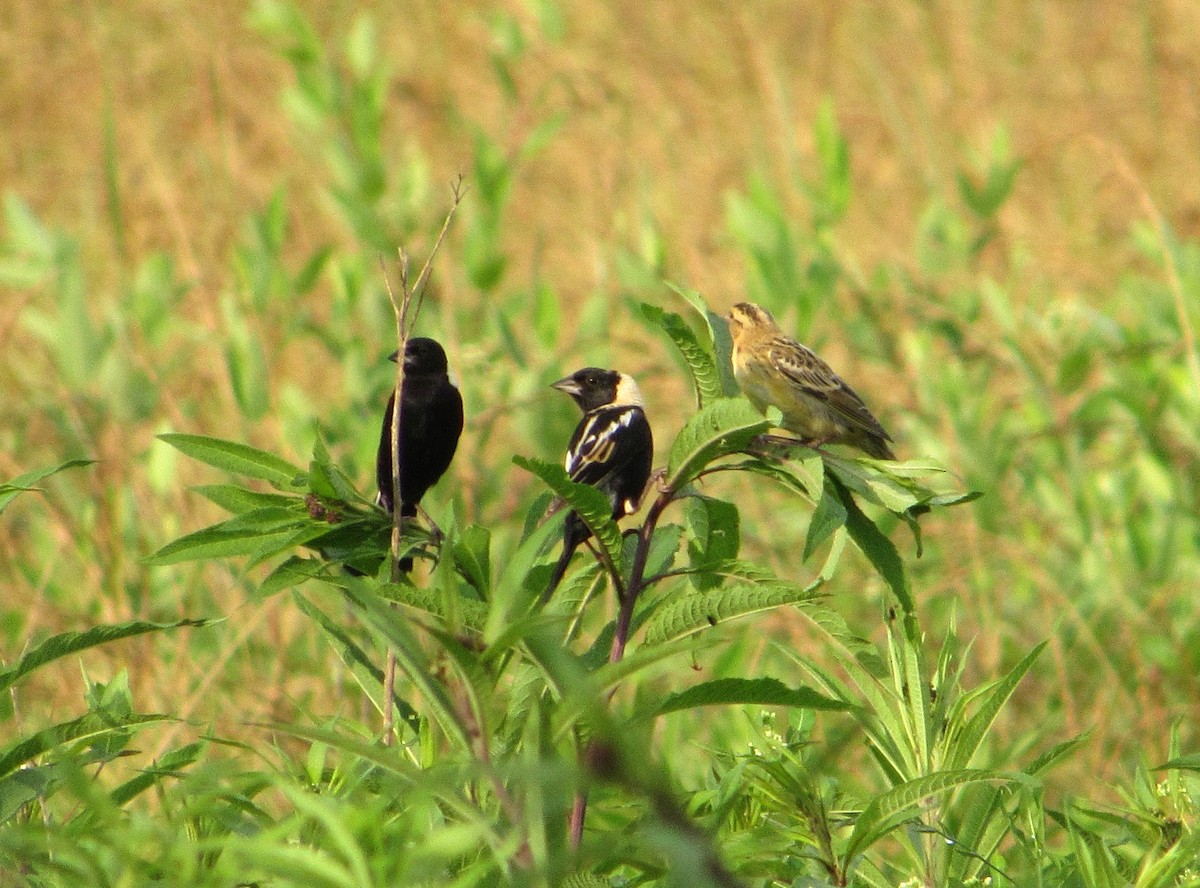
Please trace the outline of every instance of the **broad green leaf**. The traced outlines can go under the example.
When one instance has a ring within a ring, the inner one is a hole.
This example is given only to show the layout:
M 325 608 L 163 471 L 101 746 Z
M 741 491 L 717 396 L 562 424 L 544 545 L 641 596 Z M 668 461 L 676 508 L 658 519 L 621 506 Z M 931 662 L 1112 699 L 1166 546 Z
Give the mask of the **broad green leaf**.
M 80 762 L 102 761 L 114 757 L 124 747 L 129 729 L 172 720 L 169 716 L 156 714 L 146 715 L 133 715 L 115 724 L 110 716 L 89 712 L 79 718 L 45 728 L 0 749 L 0 777 L 6 776 L 32 760 L 58 747 L 84 740 L 89 741 L 90 750 L 80 754 Z M 111 745 L 99 742 L 102 737 L 114 735 L 118 736 L 118 742 Z
M 823 483 L 823 476 L 817 476 L 820 489 L 816 507 L 810 519 L 801 560 L 806 562 L 814 551 L 839 528 L 845 525 L 847 518 L 847 511 L 838 496 Z
M 695 587 L 702 590 L 714 587 L 722 582 L 722 578 L 711 573 L 709 568 L 730 562 L 737 557 L 740 546 L 740 517 L 737 507 L 729 502 L 703 496 L 687 497 L 685 504 L 685 514 L 691 535 L 688 545 L 688 553 L 692 570 L 691 580 Z
M 836 493 L 846 511 L 846 527 L 852 540 L 868 559 L 893 592 L 906 616 L 906 631 L 915 629 L 915 606 L 908 584 L 902 561 L 894 545 L 860 509 L 851 494 L 841 482 L 836 474 L 826 473 L 826 489 Z M 915 644 L 919 643 L 915 637 L 910 639 Z
M 646 645 L 659 644 L 704 630 L 731 619 L 773 609 L 782 605 L 797 604 L 814 600 L 819 583 L 804 587 L 781 580 L 764 582 L 735 582 L 719 588 L 684 594 L 663 604 L 646 624 Z
M 744 451 L 753 439 L 769 429 L 771 423 L 742 398 L 725 398 L 717 400 L 702 408 L 688 420 L 675 439 L 669 456 L 666 483 L 669 488 L 677 491 L 697 477 L 713 461 L 727 455 Z
M 240 514 L 262 508 L 292 508 L 300 506 L 301 500 L 298 495 L 259 492 L 234 484 L 197 485 L 191 489 L 225 510 L 235 514 Z
M 681 692 L 670 694 L 654 711 L 655 715 L 706 706 L 747 704 L 828 710 L 843 710 L 849 708 L 848 704 L 825 696 L 808 687 L 791 688 L 774 678 L 745 679 L 735 678 L 724 678 L 701 683 Z
M 107 625 L 96 626 L 81 632 L 67 632 L 50 637 L 25 654 L 16 663 L 0 672 L 0 692 L 4 692 L 19 679 L 47 663 L 95 646 L 138 635 L 184 627 L 203 627 L 213 621 L 186 619 L 167 623 L 136 621 Z
M 711 351 L 702 344 L 681 316 L 647 303 L 641 303 L 639 307 L 644 317 L 667 334 L 682 355 L 691 375 L 696 392 L 698 405 L 702 407 L 720 398 L 724 395 L 715 359 Z
M 704 321 L 710 334 L 716 366 L 720 381 L 720 394 L 725 397 L 735 397 L 741 392 L 732 371 L 732 341 L 726 320 L 711 310 L 701 295 L 696 291 L 682 288 L 671 282 L 667 282 L 668 287 L 691 306 Z
M 303 487 L 305 474 L 301 469 L 272 454 L 243 444 L 205 436 L 177 433 L 164 433 L 156 437 L 196 460 L 228 472 L 267 481 L 277 488 L 296 489 Z
M 40 469 L 25 473 L 14 478 L 7 482 L 0 483 L 0 513 L 2 513 L 11 501 L 21 492 L 37 490 L 36 484 L 43 479 L 67 469 L 89 465 L 96 461 L 88 459 L 72 459 L 50 468 Z
M 161 566 L 196 560 L 254 555 L 265 545 L 280 542 L 292 536 L 299 519 L 294 517 L 290 523 L 282 526 L 276 522 L 264 527 L 240 520 L 257 513 L 251 512 L 237 518 L 199 530 L 168 543 L 152 554 L 142 559 L 142 563 L 151 566 Z
M 571 482 L 562 466 L 544 461 L 515 456 L 513 462 L 541 479 L 576 512 L 603 546 L 614 566 L 619 568 L 621 564 L 622 539 L 620 530 L 611 517 L 612 507 L 606 495 L 595 487 Z

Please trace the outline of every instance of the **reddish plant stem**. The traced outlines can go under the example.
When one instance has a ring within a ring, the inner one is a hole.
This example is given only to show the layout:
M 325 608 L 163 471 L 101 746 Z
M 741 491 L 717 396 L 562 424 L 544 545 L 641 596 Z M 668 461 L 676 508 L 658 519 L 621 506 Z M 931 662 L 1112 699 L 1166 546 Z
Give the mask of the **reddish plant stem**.
M 616 663 L 623 658 L 631 626 L 634 609 L 638 599 L 645 586 L 645 571 L 654 531 L 663 511 L 674 499 L 674 490 L 664 490 L 651 506 L 638 534 L 638 543 L 631 568 L 629 582 L 621 597 L 609 662 Z M 569 819 L 569 837 L 571 848 L 576 851 L 581 844 L 587 806 L 587 789 L 581 789 L 575 796 Z M 583 754 L 585 762 L 591 758 L 592 744 L 588 745 Z M 620 577 L 613 571 L 614 581 L 620 589 Z M 616 693 L 614 688 L 609 697 Z

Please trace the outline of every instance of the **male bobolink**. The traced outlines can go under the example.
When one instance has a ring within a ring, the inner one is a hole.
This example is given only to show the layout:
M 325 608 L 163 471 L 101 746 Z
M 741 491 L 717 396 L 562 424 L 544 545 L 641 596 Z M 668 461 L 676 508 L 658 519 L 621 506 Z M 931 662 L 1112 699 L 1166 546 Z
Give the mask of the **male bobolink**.
M 564 467 L 572 481 L 596 486 L 609 497 L 613 520 L 635 512 L 649 477 L 653 455 L 652 432 L 644 412 L 641 394 L 633 378 L 617 371 L 588 367 L 552 384 L 554 388 L 569 394 L 584 413 L 569 442 Z M 566 519 L 562 552 L 542 601 L 550 597 L 564 576 L 575 549 L 592 535 L 584 522 L 573 510 Z
M 417 515 L 417 505 L 429 488 L 445 473 L 453 458 L 464 423 L 463 401 L 458 390 L 449 380 L 446 354 L 441 345 L 431 338 L 415 337 L 407 341 L 404 356 L 404 376 L 400 407 L 400 434 L 398 442 L 399 488 L 402 516 L 411 517 Z M 395 396 L 393 392 L 385 412 L 377 458 L 378 502 L 391 514 L 393 507 L 392 468 L 392 419 Z M 400 564 L 401 570 L 412 570 L 412 559 L 405 558 Z M 396 351 L 388 358 L 395 361 L 399 355 Z
M 743 391 L 760 411 L 773 404 L 783 413 L 783 427 L 813 446 L 836 442 L 856 447 L 875 458 L 893 460 L 895 456 L 888 444 L 892 439 L 855 392 L 813 351 L 783 333 L 767 311 L 754 303 L 738 303 L 732 307 L 727 318 L 733 342 L 732 362 L 736 378 Z

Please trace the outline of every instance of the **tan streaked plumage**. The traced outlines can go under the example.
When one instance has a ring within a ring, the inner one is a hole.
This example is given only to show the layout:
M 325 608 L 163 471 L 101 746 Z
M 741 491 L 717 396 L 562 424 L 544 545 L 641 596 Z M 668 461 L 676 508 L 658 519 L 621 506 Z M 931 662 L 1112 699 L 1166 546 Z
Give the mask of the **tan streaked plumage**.
M 732 362 L 736 378 L 745 395 L 761 410 L 773 405 L 783 413 L 783 427 L 813 446 L 835 443 L 853 446 L 878 459 L 896 459 L 889 445 L 891 438 L 855 392 L 814 352 L 782 332 L 768 311 L 753 303 L 738 303 L 732 307 L 727 318 L 733 342 Z

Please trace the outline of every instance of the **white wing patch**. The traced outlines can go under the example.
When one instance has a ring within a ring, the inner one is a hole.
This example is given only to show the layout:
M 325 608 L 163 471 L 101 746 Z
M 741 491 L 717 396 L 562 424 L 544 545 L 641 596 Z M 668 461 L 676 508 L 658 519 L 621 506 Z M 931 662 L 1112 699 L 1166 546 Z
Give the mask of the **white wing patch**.
M 635 409 L 623 410 L 614 417 L 609 409 L 605 410 L 585 418 L 587 423 L 581 433 L 576 446 L 567 453 L 564 467 L 570 477 L 574 478 L 584 466 L 594 464 L 604 464 L 610 460 L 620 432 L 631 424 L 636 414 Z

